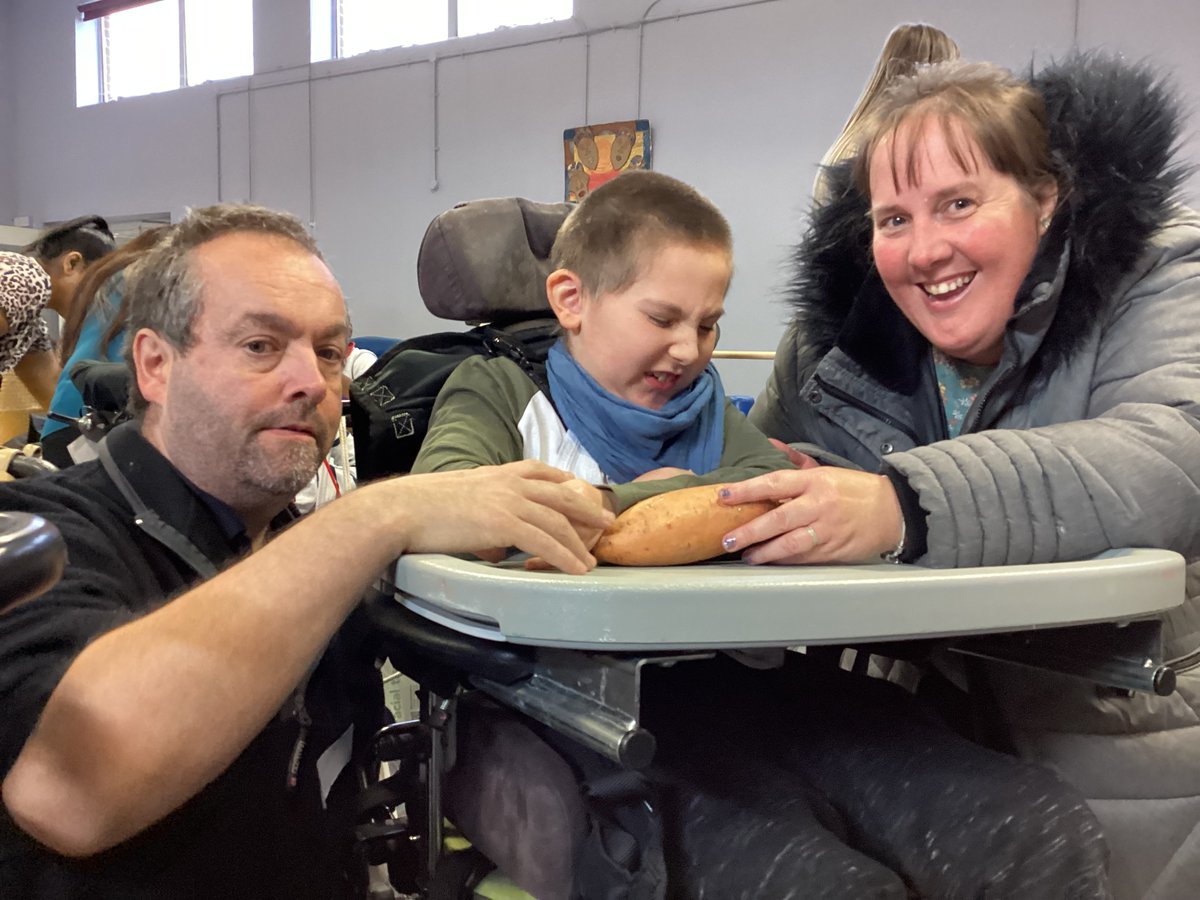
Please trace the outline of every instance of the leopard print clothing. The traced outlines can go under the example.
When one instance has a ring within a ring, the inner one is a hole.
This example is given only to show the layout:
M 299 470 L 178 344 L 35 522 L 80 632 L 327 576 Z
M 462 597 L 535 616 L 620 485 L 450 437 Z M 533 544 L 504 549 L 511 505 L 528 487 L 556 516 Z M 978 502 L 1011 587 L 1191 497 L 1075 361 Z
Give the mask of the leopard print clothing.
M 41 314 L 49 301 L 51 292 L 51 283 L 48 275 L 39 263 L 31 257 L 18 253 L 0 252 L 0 305 L 9 327 L 7 333 L 0 337 L 0 374 L 12 369 L 30 351 L 54 349 Z

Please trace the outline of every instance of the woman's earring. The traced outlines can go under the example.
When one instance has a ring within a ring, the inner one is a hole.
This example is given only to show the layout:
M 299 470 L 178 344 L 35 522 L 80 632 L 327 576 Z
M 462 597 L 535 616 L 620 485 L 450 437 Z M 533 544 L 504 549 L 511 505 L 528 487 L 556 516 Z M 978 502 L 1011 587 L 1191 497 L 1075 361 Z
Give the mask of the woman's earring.
M 1041 233 L 1045 233 L 1048 229 L 1051 222 L 1051 217 L 1047 216 L 1040 219 L 1038 224 Z

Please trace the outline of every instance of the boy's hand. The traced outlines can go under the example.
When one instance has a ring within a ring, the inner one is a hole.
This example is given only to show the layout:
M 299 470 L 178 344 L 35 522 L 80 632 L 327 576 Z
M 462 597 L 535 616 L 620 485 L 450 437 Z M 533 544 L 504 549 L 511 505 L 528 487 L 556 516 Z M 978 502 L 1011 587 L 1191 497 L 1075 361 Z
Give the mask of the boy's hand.
M 682 475 L 692 475 L 696 474 L 692 470 L 674 467 L 662 467 L 657 469 L 651 470 L 633 479 L 633 482 L 643 482 L 668 479 Z
M 821 464 L 812 457 L 797 450 L 784 442 L 774 438 L 768 438 L 771 444 L 786 454 L 791 462 L 799 469 L 806 469 L 819 467 Z

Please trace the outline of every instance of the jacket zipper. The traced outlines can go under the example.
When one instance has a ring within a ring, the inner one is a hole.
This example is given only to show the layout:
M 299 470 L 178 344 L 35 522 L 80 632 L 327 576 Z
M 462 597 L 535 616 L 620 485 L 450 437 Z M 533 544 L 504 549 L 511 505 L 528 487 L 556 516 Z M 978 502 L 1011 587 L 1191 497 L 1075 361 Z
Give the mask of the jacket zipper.
M 300 764 L 307 741 L 309 730 L 312 724 L 312 720 L 306 706 L 306 691 L 311 675 L 311 670 L 293 693 L 291 717 L 298 722 L 299 730 L 290 756 L 286 782 L 287 789 L 290 791 L 295 789 L 298 783 Z
M 987 403 L 998 388 L 1012 373 L 1015 369 L 1011 366 L 999 372 L 992 381 L 987 390 L 981 397 L 977 397 L 973 408 L 977 414 L 968 421 L 964 421 L 964 426 L 960 434 L 974 433 L 982 419 Z
M 913 430 L 903 423 L 879 409 L 831 385 L 819 376 L 814 375 L 813 379 L 825 392 L 854 407 L 873 416 L 885 424 L 908 437 L 915 445 L 920 444 L 917 436 Z

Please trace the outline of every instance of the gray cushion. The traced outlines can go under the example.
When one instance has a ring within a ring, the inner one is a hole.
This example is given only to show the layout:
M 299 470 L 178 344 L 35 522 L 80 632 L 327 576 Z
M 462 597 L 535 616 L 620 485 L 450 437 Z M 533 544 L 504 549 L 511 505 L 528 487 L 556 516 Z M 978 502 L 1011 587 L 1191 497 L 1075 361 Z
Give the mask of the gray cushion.
M 509 322 L 549 314 L 545 293 L 545 280 L 550 271 L 549 256 L 557 231 L 573 206 L 567 202 L 543 203 L 520 198 L 495 198 L 462 203 L 436 217 L 426 231 L 418 256 L 418 285 L 427 309 L 441 318 L 470 322 Z

